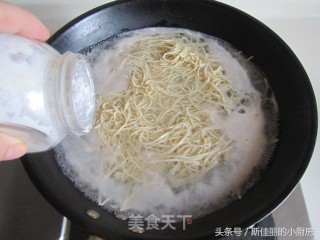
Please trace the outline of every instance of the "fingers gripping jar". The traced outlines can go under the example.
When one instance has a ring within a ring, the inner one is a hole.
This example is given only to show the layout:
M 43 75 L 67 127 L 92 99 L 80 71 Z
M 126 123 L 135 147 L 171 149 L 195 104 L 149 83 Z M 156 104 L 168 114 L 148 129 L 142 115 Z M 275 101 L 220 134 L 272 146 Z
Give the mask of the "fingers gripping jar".
M 80 54 L 68 52 L 62 55 L 47 44 L 24 38 L 20 36 L 9 34 L 0 34 L 0 132 L 23 140 L 28 144 L 28 153 L 48 150 L 56 145 L 68 134 L 74 134 L 79 136 L 87 133 L 91 130 L 95 113 L 95 94 L 93 81 L 89 66 L 84 57 Z

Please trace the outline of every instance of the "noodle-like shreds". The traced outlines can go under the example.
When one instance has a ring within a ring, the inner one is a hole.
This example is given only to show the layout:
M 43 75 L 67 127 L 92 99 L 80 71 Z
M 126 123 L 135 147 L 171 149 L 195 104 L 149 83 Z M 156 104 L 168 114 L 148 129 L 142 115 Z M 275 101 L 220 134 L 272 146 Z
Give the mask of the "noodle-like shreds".
M 132 184 L 141 182 L 144 175 L 154 171 L 158 173 L 174 188 L 179 188 L 196 181 L 225 160 L 231 143 L 218 126 L 212 123 L 205 110 L 214 108 L 219 114 L 226 115 L 230 113 L 232 104 L 237 98 L 237 94 L 224 74 L 222 67 L 217 64 L 213 54 L 208 51 L 208 47 L 202 38 L 194 38 L 187 34 L 168 33 L 143 38 L 134 42 L 129 52 L 121 51 L 125 58 L 124 62 L 132 72 L 128 77 L 128 89 L 117 93 L 98 96 L 96 121 L 95 126 L 103 143 L 112 149 L 116 155 L 116 161 L 105 166 L 105 174 L 122 183 Z

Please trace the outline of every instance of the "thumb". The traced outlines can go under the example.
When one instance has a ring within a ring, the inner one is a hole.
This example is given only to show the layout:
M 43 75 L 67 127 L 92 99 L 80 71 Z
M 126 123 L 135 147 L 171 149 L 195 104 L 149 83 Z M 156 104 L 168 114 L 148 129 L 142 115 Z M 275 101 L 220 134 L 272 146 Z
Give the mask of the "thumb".
M 5 135 L 0 133 L 0 161 L 3 160 L 10 160 L 18 158 L 22 156 L 26 153 L 27 149 L 27 147 L 25 143 L 18 139 Z
M 39 40 L 44 41 L 48 39 L 50 35 L 49 30 L 42 24 L 38 18 L 31 13 L 19 7 L 9 3 L 0 0 L 0 32 L 3 32 L 17 34 L 30 38 Z

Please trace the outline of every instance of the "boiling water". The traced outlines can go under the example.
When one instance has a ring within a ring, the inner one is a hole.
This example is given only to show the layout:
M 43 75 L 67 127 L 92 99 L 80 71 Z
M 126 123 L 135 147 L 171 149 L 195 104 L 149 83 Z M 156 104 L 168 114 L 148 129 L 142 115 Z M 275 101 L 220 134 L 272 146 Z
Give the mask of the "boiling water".
M 215 168 L 200 181 L 179 192 L 174 191 L 159 174 L 152 172 L 146 174 L 143 182 L 132 187 L 115 182 L 112 177 L 106 177 L 104 172 L 106 164 L 117 160 L 112 150 L 101 146 L 100 139 L 95 129 L 89 135 L 81 138 L 71 136 L 66 138 L 56 151 L 57 158 L 63 171 L 86 196 L 111 211 L 118 211 L 146 213 L 152 213 L 158 216 L 165 214 L 191 214 L 195 217 L 203 216 L 226 205 L 233 199 L 241 198 L 242 193 L 254 182 L 253 174 L 265 165 L 276 141 L 276 129 L 275 125 L 277 108 L 275 101 L 262 74 L 239 53 L 230 46 L 222 41 L 199 33 L 180 29 L 156 28 L 150 28 L 120 35 L 95 47 L 88 53 L 92 63 L 97 94 L 107 94 L 124 90 L 128 87 L 127 77 L 130 73 L 130 68 L 123 64 L 123 56 L 119 52 L 128 50 L 132 43 L 142 37 L 150 35 L 175 31 L 187 33 L 205 39 L 211 52 L 215 54 L 217 61 L 225 71 L 226 76 L 240 95 L 249 100 L 233 106 L 233 110 L 229 116 L 222 116 L 213 110 L 208 109 L 207 113 L 214 124 L 221 127 L 225 134 L 233 142 L 227 159 L 223 165 Z

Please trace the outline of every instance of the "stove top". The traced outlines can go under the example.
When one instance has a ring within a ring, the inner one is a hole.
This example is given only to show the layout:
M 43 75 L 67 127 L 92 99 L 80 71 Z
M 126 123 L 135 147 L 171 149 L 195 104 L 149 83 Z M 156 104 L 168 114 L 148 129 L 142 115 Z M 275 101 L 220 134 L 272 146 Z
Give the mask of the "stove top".
M 21 240 L 33 240 L 37 239 L 54 240 L 109 240 L 99 238 L 95 236 L 90 236 L 90 233 L 78 225 L 73 224 L 53 208 L 42 196 L 34 186 L 24 170 L 20 160 L 14 160 L 16 161 L 0 162 L 0 239 Z M 230 240 L 234 239 L 241 240 L 261 240 L 259 239 L 270 240 L 277 239 L 281 240 L 290 239 L 309 240 L 313 239 L 313 230 L 310 225 L 300 185 L 299 184 L 289 197 L 271 214 L 250 229 L 240 232 L 239 229 L 215 229 L 215 235 L 220 237 L 224 240 Z

